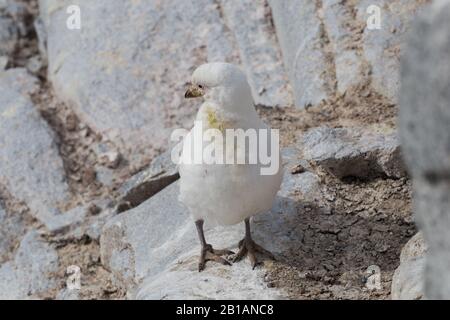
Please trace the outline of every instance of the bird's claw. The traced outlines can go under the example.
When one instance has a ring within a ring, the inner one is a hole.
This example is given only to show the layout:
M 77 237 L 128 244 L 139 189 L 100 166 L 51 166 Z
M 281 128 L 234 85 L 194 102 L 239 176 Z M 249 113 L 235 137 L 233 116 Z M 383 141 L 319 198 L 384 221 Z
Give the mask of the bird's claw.
M 247 255 L 254 270 L 259 263 L 256 257 L 256 252 L 266 256 L 272 260 L 276 260 L 272 253 L 262 247 L 254 242 L 251 238 L 245 238 L 239 242 L 239 250 L 237 254 L 233 257 L 233 262 L 237 262 L 241 260 Z
M 231 255 L 235 253 L 227 249 L 221 250 L 215 250 L 212 246 L 208 244 L 202 248 L 200 256 L 198 268 L 199 272 L 203 271 L 205 268 L 207 260 L 208 261 L 212 261 L 225 265 L 231 266 L 231 263 L 227 260 L 221 257 L 221 256 L 226 255 Z

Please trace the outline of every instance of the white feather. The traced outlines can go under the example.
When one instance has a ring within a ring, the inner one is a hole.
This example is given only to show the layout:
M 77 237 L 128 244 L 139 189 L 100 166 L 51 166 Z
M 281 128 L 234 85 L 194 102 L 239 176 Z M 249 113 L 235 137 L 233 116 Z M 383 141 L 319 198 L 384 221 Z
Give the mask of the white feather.
M 261 175 L 261 164 L 187 164 L 188 156 L 193 157 L 192 149 L 195 126 L 184 139 L 182 159 L 180 166 L 180 201 L 187 206 L 194 220 L 202 219 L 209 224 L 230 225 L 238 223 L 251 216 L 270 210 L 273 201 L 280 187 L 282 178 L 281 159 L 277 159 L 281 166 L 275 175 Z M 196 119 L 205 130 L 211 127 L 211 114 L 221 124 L 226 124 L 226 128 L 241 129 L 246 130 L 250 128 L 259 129 L 270 129 L 259 118 L 254 108 L 250 89 L 245 76 L 238 68 L 230 64 L 220 63 L 212 63 L 200 66 L 193 74 L 193 82 L 208 87 L 208 93 L 205 97 L 205 101 L 200 108 Z M 249 150 L 245 147 L 246 157 L 248 157 Z M 235 152 L 244 152 L 241 148 Z M 269 145 L 267 150 L 271 150 Z

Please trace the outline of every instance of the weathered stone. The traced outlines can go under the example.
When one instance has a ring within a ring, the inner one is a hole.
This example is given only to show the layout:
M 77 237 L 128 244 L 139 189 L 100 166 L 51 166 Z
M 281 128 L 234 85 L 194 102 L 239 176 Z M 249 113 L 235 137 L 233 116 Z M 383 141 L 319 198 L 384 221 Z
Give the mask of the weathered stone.
M 16 213 L 10 214 L 6 212 L 0 202 L 0 264 L 10 259 L 16 245 L 20 239 L 26 232 L 26 225 L 22 216 L 20 213 Z
M 287 103 L 286 83 L 278 72 L 280 64 L 276 47 L 272 48 L 274 37 L 260 23 L 262 9 L 254 10 L 254 2 L 234 1 L 236 9 L 227 2 L 223 11 L 219 2 L 214 0 L 186 1 L 117 1 L 101 0 L 90 3 L 68 0 L 40 0 L 41 16 L 46 28 L 49 65 L 49 78 L 53 84 L 58 97 L 73 107 L 82 120 L 115 144 L 131 165 L 143 165 L 149 156 L 153 156 L 161 149 L 165 149 L 172 129 L 176 127 L 188 127 L 192 121 L 198 101 L 188 101 L 183 98 L 186 85 L 195 66 L 208 61 L 225 61 L 239 63 L 241 53 L 244 64 L 248 61 L 251 65 L 243 67 L 248 73 L 257 102 L 283 105 Z M 67 15 L 66 8 L 70 5 L 79 5 L 82 13 L 81 30 L 67 30 L 66 25 Z M 223 19 L 224 12 L 231 25 L 240 28 L 234 33 Z M 241 14 L 254 17 L 241 26 Z M 263 5 L 263 1 L 259 1 L 258 7 Z M 255 61 L 249 58 L 250 52 Z
M 79 294 L 79 290 L 74 289 L 72 290 L 65 288 L 59 291 L 56 297 L 56 300 L 80 300 Z
M 363 44 L 364 56 L 371 67 L 372 84 L 376 90 L 394 101 L 398 100 L 398 92 L 400 85 L 400 52 L 405 40 L 405 33 L 410 29 L 410 25 L 417 15 L 417 11 L 423 9 L 425 3 L 430 1 L 417 0 L 413 1 L 409 0 L 361 0 L 357 6 L 357 17 L 365 23 L 369 17 L 367 10 L 370 6 L 376 5 L 380 9 L 381 19 L 381 28 L 372 30 L 365 28 L 363 35 Z
M 225 23 L 232 33 L 236 40 L 241 62 L 248 76 L 248 80 L 252 91 L 255 103 L 267 106 L 285 106 L 293 104 L 292 93 L 284 72 L 281 51 L 278 44 L 274 28 L 272 24 L 270 9 L 265 0 L 220 0 L 224 17 Z
M 332 0 L 322 0 L 322 11 L 324 27 L 330 46 L 330 51 L 333 55 L 333 60 L 335 68 L 337 87 L 338 92 L 343 93 L 351 87 L 356 85 L 366 80 L 367 76 L 364 69 L 363 61 L 359 55 L 357 44 L 359 24 L 354 15 L 354 9 L 350 1 Z
M 30 231 L 23 239 L 13 260 L 4 264 L 0 267 L 0 299 L 22 299 L 39 298 L 40 294 L 44 294 L 58 285 L 52 274 L 56 272 L 58 267 L 58 257 L 56 251 L 40 239 L 36 231 Z
M 101 248 L 102 263 L 111 270 L 119 284 L 128 290 L 129 296 L 141 299 L 197 299 L 201 298 L 272 299 L 282 297 L 283 293 L 275 289 L 270 289 L 263 281 L 264 270 L 252 271 L 248 261 L 237 263 L 230 268 L 211 263 L 201 274 L 197 269 L 198 256 L 200 248 L 194 224 L 187 211 L 178 201 L 179 185 L 176 181 L 139 206 L 114 218 L 105 225 L 100 242 Z M 313 183 L 301 183 L 307 180 L 314 180 L 309 172 L 294 175 L 286 172 L 283 184 L 271 211 L 254 217 L 252 230 L 255 240 L 275 254 L 289 252 L 300 239 L 301 235 L 292 232 L 291 228 L 298 218 L 299 205 L 294 198 L 298 198 L 298 187 L 305 197 L 310 197 L 320 188 Z M 206 228 L 205 232 L 208 242 L 218 248 L 226 247 L 234 249 L 243 235 L 243 223 L 235 226 L 226 227 Z
M 3 14 L 0 7 L 0 55 L 4 55 L 8 56 L 12 54 L 16 48 L 18 44 L 19 36 L 19 31 L 13 19 Z
M 371 83 L 378 92 L 395 101 L 398 93 L 399 85 L 399 68 L 400 48 L 404 41 L 404 34 L 418 10 L 422 9 L 426 0 L 373 0 L 353 1 L 325 0 L 319 1 L 269 0 L 282 50 L 285 66 L 289 74 L 294 93 L 296 105 L 301 108 L 309 104 L 315 104 L 338 93 L 343 93 L 351 87 L 363 83 Z M 374 4 L 380 9 L 381 21 L 380 29 L 370 30 L 367 26 L 367 20 L 373 12 L 368 13 L 367 9 Z
M 400 147 L 395 133 L 390 133 L 385 135 L 371 132 L 366 132 L 360 128 L 342 128 L 334 129 L 326 127 L 320 127 L 311 130 L 304 134 L 302 143 L 301 145 L 305 159 L 313 161 L 320 166 L 337 177 L 342 178 L 350 176 L 365 178 L 382 175 L 399 178 L 405 174 L 405 172 L 400 152 Z
M 449 129 L 450 121 L 450 56 L 450 4 L 447 0 L 436 1 L 414 22 L 402 62 L 402 88 L 400 98 L 400 118 L 399 122 L 403 148 L 406 162 L 413 177 L 413 184 L 415 192 L 415 207 L 416 219 L 427 243 L 428 248 L 425 271 L 425 296 L 430 299 L 450 299 L 450 256 L 450 236 L 448 232 L 450 225 L 450 200 L 449 196 L 450 184 L 450 133 Z
M 1 122 L 0 131 L 0 175 L 3 185 L 17 198 L 26 202 L 32 214 L 51 229 L 53 224 L 61 224 L 52 219 L 59 220 L 61 212 L 58 208 L 69 196 L 68 186 L 64 180 L 64 173 L 62 161 L 59 156 L 53 135 L 45 122 L 41 117 L 26 93 L 35 90 L 36 80 L 21 69 L 7 71 L 0 74 L 0 86 L 2 90 L 0 97 L 0 118 Z
M 129 209 L 137 206 L 179 178 L 178 168 L 171 159 L 171 150 L 170 150 L 155 158 L 148 167 L 137 174 L 123 184 L 119 191 L 122 196 L 119 201 L 118 212 L 122 212 Z
M 415 300 L 424 298 L 424 281 L 425 261 L 426 247 L 421 233 L 417 233 L 412 239 L 411 238 L 402 250 L 400 258 L 400 265 L 396 270 L 393 277 L 391 292 L 392 299 L 401 300 Z
M 67 229 L 75 226 L 83 221 L 86 215 L 87 211 L 87 206 L 78 206 L 74 208 L 63 213 L 62 212 L 58 212 L 54 214 L 48 219 L 44 222 L 48 231 L 54 234 L 62 232 L 67 231 Z
M 279 41 L 282 49 L 284 62 L 285 66 L 288 71 L 291 83 L 293 88 L 296 106 L 301 107 L 311 104 L 316 104 L 327 97 L 327 91 L 330 85 L 326 56 L 322 48 L 322 26 L 320 18 L 317 14 L 315 2 L 306 0 L 299 1 L 291 0 L 269 0 L 273 15 Z
M 6 90 L 13 91 L 17 92 L 25 96 L 30 95 L 36 92 L 39 88 L 37 79 L 29 74 L 27 70 L 23 68 L 16 68 L 10 69 L 4 72 L 0 72 L 0 86 Z

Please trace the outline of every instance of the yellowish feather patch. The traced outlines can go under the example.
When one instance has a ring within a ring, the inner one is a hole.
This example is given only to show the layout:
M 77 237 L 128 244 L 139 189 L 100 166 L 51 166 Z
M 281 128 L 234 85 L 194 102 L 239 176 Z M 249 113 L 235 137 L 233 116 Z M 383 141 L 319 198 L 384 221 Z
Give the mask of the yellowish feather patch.
M 217 129 L 221 131 L 224 131 L 226 127 L 226 122 L 221 120 L 217 115 L 216 111 L 209 107 L 206 109 L 207 120 L 209 128 L 212 128 Z

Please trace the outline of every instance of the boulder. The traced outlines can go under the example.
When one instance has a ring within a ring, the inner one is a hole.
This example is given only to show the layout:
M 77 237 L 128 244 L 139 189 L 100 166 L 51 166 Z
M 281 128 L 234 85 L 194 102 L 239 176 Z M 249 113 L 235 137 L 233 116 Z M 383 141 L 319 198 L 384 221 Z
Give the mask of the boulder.
M 409 240 L 402 250 L 400 258 L 400 265 L 396 270 L 393 277 L 391 292 L 392 299 L 399 300 L 416 300 L 424 298 L 424 278 L 426 246 L 423 237 L 421 233 L 417 233 L 414 237 Z
M 387 134 L 365 131 L 360 128 L 339 128 L 335 129 L 327 127 L 319 127 L 310 130 L 303 135 L 301 145 L 304 157 L 307 161 L 312 161 L 323 168 L 330 173 L 340 178 L 350 177 L 367 178 L 376 177 L 382 175 L 390 177 L 399 178 L 405 175 L 405 171 L 400 151 L 400 145 L 395 133 L 387 133 Z
M 400 59 L 403 47 L 405 43 L 405 35 L 411 28 L 411 24 L 420 12 L 426 8 L 426 4 L 432 2 L 425 0 L 361 0 L 356 7 L 357 12 L 356 17 L 365 24 L 369 17 L 373 12 L 368 13 L 367 8 L 374 5 L 380 8 L 381 28 L 372 30 L 365 28 L 362 37 L 362 47 L 364 57 L 369 64 L 371 69 L 371 82 L 375 90 L 384 95 L 393 101 L 398 103 L 398 96 L 400 85 Z
M 0 11 L 0 56 L 5 55 L 3 56 L 8 56 L 12 54 L 16 48 L 18 44 L 19 36 L 19 31 L 13 19 L 5 15 Z
M 314 1 L 302 0 L 303 1 L 287 0 L 268 0 L 272 9 L 274 21 L 283 54 L 284 64 L 288 73 L 293 88 L 296 106 L 303 107 L 312 104 L 316 104 L 327 97 L 327 92 L 330 88 L 330 79 L 326 55 L 322 48 L 322 23 L 316 11 L 316 5 Z
M 57 282 L 54 277 L 54 273 L 56 273 L 58 268 L 58 257 L 56 251 L 48 244 L 41 239 L 36 231 L 30 231 L 23 239 L 16 253 L 14 260 L 4 263 L 0 268 L 0 299 L 29 299 L 40 298 L 51 290 L 54 290 L 57 286 Z
M 149 166 L 135 175 L 124 183 L 119 190 L 120 198 L 118 208 L 118 212 L 122 212 L 129 209 L 137 206 L 179 178 L 178 169 L 176 165 L 171 159 L 171 151 L 170 149 L 153 160 Z
M 28 94 L 36 90 L 36 80 L 22 69 L 11 69 L 5 72 L 0 73 L 0 87 L 2 91 L 0 98 L 0 118 L 1 122 L 0 131 L 0 171 L 1 182 L 14 197 L 25 202 L 30 209 L 32 214 L 49 228 L 53 230 L 55 222 L 59 227 L 66 223 L 70 223 L 69 216 L 62 216 L 64 211 L 62 207 L 70 195 L 68 186 L 64 178 L 65 174 L 62 160 L 59 155 L 54 135 L 33 104 Z M 61 219 L 67 221 L 62 223 Z
M 320 103 L 323 99 L 330 98 L 337 93 L 342 94 L 352 87 L 370 83 L 374 89 L 396 103 L 399 86 L 399 60 L 405 32 L 409 30 L 411 21 L 429 0 L 375 0 L 351 1 L 329 0 L 316 1 L 302 0 L 269 0 L 277 33 L 282 50 L 284 62 L 293 88 L 296 106 L 300 108 Z M 374 5 L 379 8 L 380 18 L 380 29 L 371 30 L 366 23 L 373 13 L 367 9 Z
M 47 35 L 48 75 L 58 97 L 74 109 L 82 121 L 114 143 L 125 158 L 132 165 L 143 166 L 148 159 L 167 147 L 168 136 L 174 128 L 191 126 L 198 102 L 184 100 L 185 87 L 195 67 L 205 62 L 222 61 L 241 63 L 248 76 L 256 102 L 271 105 L 284 105 L 289 103 L 288 84 L 284 79 L 274 34 L 270 26 L 269 15 L 265 15 L 264 1 L 217 1 L 213 0 L 187 1 L 115 1 L 103 0 L 87 3 L 82 1 L 40 0 L 41 16 L 45 29 L 39 33 L 43 36 Z M 65 23 L 70 16 L 65 12 L 69 5 L 79 5 L 81 12 L 81 29 L 68 30 Z

